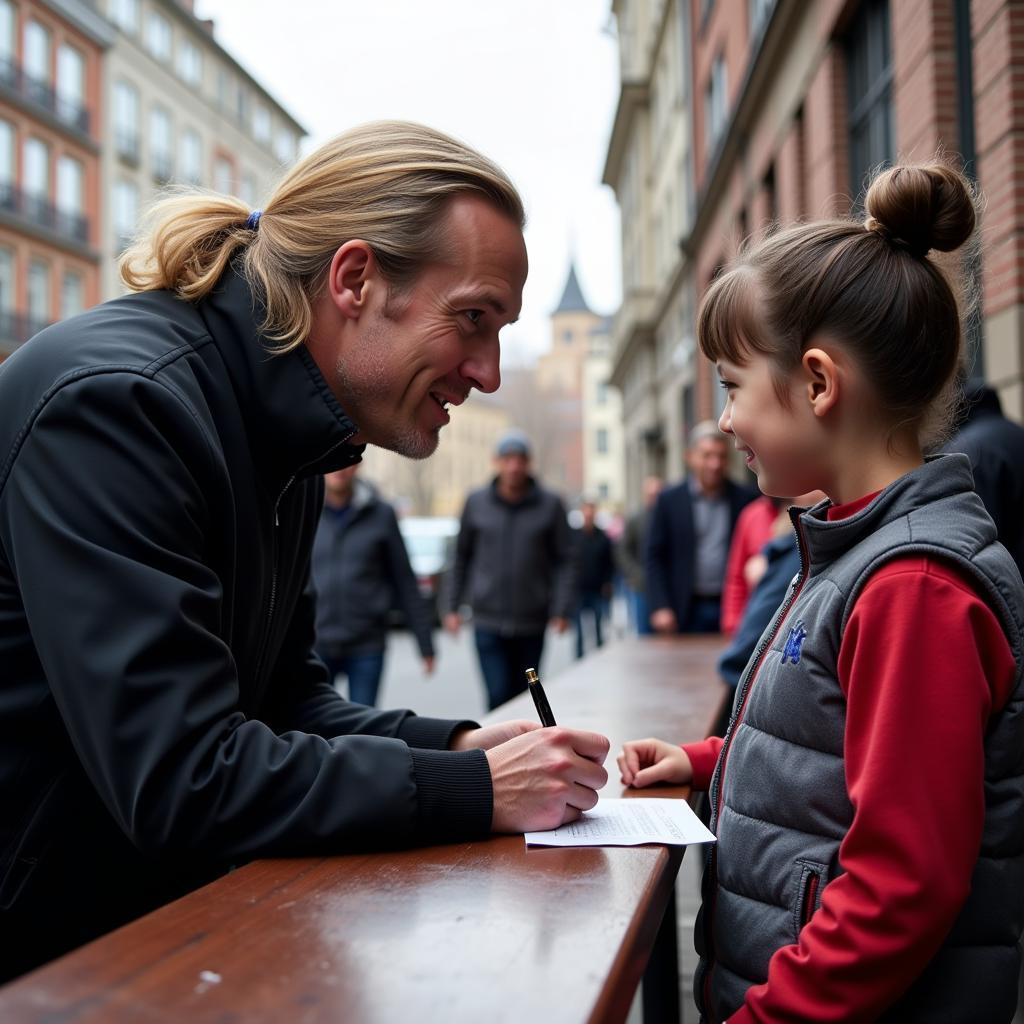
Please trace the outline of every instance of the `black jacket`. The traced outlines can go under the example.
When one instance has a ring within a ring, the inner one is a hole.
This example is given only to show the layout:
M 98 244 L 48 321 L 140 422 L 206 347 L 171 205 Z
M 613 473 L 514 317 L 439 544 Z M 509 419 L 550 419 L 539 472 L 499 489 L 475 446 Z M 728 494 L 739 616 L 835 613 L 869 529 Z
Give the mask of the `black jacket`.
M 304 348 L 271 358 L 256 332 L 249 288 L 231 272 L 219 290 L 196 306 L 159 291 L 127 296 L 48 329 L 25 345 L 0 368 L 0 924 L 1 971 L 9 975 L 84 941 L 247 858 L 483 834 L 490 828 L 491 782 L 484 754 L 444 751 L 456 724 L 348 704 L 333 690 L 312 650 L 314 619 L 308 565 L 324 489 L 317 474 L 358 460 L 361 449 L 345 445 L 354 429 Z
M 317 594 L 317 651 L 350 654 L 384 650 L 390 612 L 396 605 L 400 607 L 424 657 L 434 656 L 431 632 L 431 611 L 420 593 L 392 506 L 381 500 L 367 482 L 357 477 L 349 507 L 343 521 L 336 512 L 325 504 L 313 547 L 313 577 Z
M 646 587 L 650 609 L 672 608 L 680 627 L 687 620 L 693 596 L 696 543 L 692 498 L 688 481 L 679 483 L 660 492 L 654 508 L 648 532 L 646 551 Z M 725 495 L 729 505 L 731 537 L 739 512 L 760 492 L 725 480 Z
M 471 604 L 475 626 L 510 636 L 544 633 L 549 617 L 569 618 L 575 607 L 576 564 L 566 512 L 560 497 L 531 481 L 524 499 L 510 504 L 499 495 L 496 481 L 470 494 L 464 507 L 446 602 L 447 610 L 455 610 L 463 603 Z
M 581 527 L 573 531 L 579 575 L 579 595 L 601 595 L 613 582 L 615 567 L 611 542 L 604 530 L 595 525 L 589 533 Z

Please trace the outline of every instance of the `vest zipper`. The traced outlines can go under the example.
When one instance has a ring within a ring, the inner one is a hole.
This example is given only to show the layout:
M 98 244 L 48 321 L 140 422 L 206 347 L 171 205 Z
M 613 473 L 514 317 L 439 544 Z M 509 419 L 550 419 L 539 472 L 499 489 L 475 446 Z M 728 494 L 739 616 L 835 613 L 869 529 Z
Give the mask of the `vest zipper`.
M 820 882 L 819 875 L 813 871 L 808 874 L 804 889 L 804 896 L 800 923 L 802 928 L 809 922 L 814 913 L 816 897 Z
M 713 833 L 717 826 L 718 811 L 724 787 L 724 776 L 727 757 L 734 734 L 743 716 L 750 693 L 763 659 L 771 647 L 806 581 L 808 562 L 803 534 L 798 520 L 794 519 L 800 562 L 800 569 L 793 583 L 789 594 L 777 613 L 772 627 L 753 655 L 743 676 L 740 681 L 736 704 L 737 709 L 728 728 L 712 780 L 711 789 L 713 797 L 710 827 Z M 710 993 L 714 956 L 713 918 L 715 897 L 717 886 L 717 844 L 712 844 L 709 856 L 708 868 L 712 876 L 709 891 L 707 921 L 707 945 L 712 961 L 704 976 L 704 1012 L 710 1018 Z

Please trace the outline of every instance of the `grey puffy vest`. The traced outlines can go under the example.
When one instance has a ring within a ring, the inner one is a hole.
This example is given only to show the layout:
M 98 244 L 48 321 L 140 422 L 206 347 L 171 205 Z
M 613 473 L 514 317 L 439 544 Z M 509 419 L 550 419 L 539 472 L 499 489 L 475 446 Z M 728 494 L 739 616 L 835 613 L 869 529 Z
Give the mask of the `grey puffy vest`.
M 712 827 L 720 842 L 707 853 L 702 914 L 697 926 L 697 944 L 703 958 L 694 989 L 699 1006 L 712 1021 L 722 1021 L 742 1005 L 747 988 L 765 981 L 771 955 L 793 942 L 820 902 L 825 886 L 843 872 L 838 849 L 854 817 L 844 779 L 845 698 L 837 680 L 837 659 L 843 631 L 859 593 L 871 574 L 889 559 L 915 553 L 933 554 L 967 572 L 1001 622 L 1017 663 L 1016 681 L 1008 706 L 991 720 L 985 742 L 985 826 L 969 896 L 937 956 L 883 1019 L 904 1022 L 1001 1022 L 1013 1018 L 1020 965 L 1018 944 L 1024 916 L 1024 583 L 975 492 L 967 457 L 952 454 L 936 458 L 891 484 L 867 508 L 844 520 L 828 523 L 824 504 L 798 517 L 803 567 L 740 680 L 732 719 L 711 785 Z M 920 642 L 942 642 L 939 634 Z

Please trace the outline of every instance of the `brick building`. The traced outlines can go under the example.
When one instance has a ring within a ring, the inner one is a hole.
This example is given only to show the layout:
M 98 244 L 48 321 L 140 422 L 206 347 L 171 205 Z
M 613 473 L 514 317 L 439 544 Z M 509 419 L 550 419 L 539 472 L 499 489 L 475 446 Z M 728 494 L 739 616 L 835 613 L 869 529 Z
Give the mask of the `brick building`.
M 743 239 L 760 237 L 771 224 L 847 213 L 856 208 L 871 169 L 900 158 L 926 159 L 938 151 L 961 157 L 987 196 L 980 274 L 982 300 L 980 316 L 968 335 L 974 371 L 998 388 L 1007 414 L 1019 420 L 1024 416 L 1024 116 L 1024 5 L 1003 0 L 685 0 L 678 13 L 688 96 L 678 118 L 689 125 L 690 160 L 683 183 L 693 216 L 677 219 L 679 260 L 671 282 L 655 273 L 639 286 L 624 275 L 623 313 L 618 316 L 613 372 L 621 379 L 625 364 L 637 361 L 635 338 L 651 348 L 651 361 L 657 365 L 656 314 L 626 329 L 639 295 L 673 289 L 692 296 L 691 310 L 718 269 L 734 256 Z M 651 111 L 651 76 L 638 82 L 633 34 L 626 32 L 622 42 L 623 86 L 605 174 L 622 205 L 624 249 L 634 244 L 635 209 L 651 206 L 650 220 L 670 215 L 650 195 L 654 173 L 650 133 L 636 133 L 625 143 L 624 110 L 634 122 Z M 697 357 L 667 396 L 655 385 L 647 395 L 625 392 L 627 421 L 638 418 L 636 402 L 646 403 L 649 434 L 665 438 L 665 425 L 683 427 L 719 411 L 709 363 Z M 608 170 L 617 144 L 614 166 L 647 161 L 646 200 L 635 201 Z M 620 26 L 636 19 L 637 9 L 666 11 L 674 5 L 666 0 L 616 0 L 612 7 Z M 677 460 L 667 458 L 649 468 L 678 473 Z M 657 46 L 650 31 L 647 54 Z
M 88 3 L 69 0 L 0 0 L 0 360 L 45 325 L 86 308 L 100 299 L 100 225 L 96 214 L 101 203 L 102 60 L 114 36 L 110 26 Z

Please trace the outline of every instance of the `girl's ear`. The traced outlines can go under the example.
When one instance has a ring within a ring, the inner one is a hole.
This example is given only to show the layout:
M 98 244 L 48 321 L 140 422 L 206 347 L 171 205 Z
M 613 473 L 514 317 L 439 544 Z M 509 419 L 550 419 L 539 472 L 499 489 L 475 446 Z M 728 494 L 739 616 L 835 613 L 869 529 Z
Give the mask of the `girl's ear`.
M 823 417 L 834 408 L 839 398 L 841 383 L 841 369 L 828 351 L 821 348 L 809 348 L 803 353 L 802 366 L 805 377 L 805 393 L 815 417 Z

